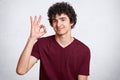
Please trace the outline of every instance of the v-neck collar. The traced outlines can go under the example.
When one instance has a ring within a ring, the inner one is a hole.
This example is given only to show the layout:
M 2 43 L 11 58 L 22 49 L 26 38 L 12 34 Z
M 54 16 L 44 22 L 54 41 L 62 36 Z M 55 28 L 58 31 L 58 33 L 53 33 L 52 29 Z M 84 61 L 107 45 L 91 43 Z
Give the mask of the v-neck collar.
M 55 36 L 54 34 L 53 38 L 56 45 L 62 49 L 65 49 L 71 46 L 72 46 L 72 45 L 75 41 L 75 37 L 74 39 L 70 44 L 65 47 L 63 47 L 56 41 Z

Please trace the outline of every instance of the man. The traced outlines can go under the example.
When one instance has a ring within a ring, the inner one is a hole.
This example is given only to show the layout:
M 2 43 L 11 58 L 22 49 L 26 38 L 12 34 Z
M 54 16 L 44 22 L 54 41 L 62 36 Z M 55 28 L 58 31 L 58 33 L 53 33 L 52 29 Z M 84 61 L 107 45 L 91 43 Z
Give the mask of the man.
M 65 2 L 62 2 L 54 4 L 49 8 L 48 13 L 49 21 L 55 32 L 55 35 L 50 36 L 46 37 L 41 37 L 47 32 L 44 25 L 40 25 L 41 17 L 40 15 L 38 19 L 35 15 L 34 20 L 31 16 L 30 18 L 31 22 L 31 32 L 25 47 L 22 53 L 18 62 L 17 68 L 16 70 L 18 74 L 22 75 L 28 72 L 38 60 L 41 60 L 40 65 L 40 76 L 39 80 L 87 80 L 89 74 L 90 52 L 89 48 L 86 45 L 79 41 L 75 38 L 71 36 L 71 30 L 74 26 L 76 23 L 76 14 L 72 6 L 69 4 Z

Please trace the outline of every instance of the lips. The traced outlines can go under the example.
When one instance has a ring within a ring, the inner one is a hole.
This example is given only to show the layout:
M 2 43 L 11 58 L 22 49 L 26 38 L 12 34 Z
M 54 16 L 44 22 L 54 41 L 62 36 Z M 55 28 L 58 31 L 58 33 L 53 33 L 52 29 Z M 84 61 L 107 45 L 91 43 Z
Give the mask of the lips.
M 59 31 L 61 30 L 64 29 L 64 27 L 60 27 L 56 29 Z

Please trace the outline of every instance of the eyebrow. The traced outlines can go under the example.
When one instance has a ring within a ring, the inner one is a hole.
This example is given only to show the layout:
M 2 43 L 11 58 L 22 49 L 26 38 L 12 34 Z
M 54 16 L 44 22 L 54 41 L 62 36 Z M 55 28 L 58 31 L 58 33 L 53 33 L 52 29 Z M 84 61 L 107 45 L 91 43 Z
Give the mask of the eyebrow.
M 58 18 L 61 19 L 66 19 L 66 17 L 60 17 L 62 18 Z
M 66 19 L 66 17 L 59 17 L 61 18 L 57 18 L 60 19 Z M 52 20 L 58 20 L 56 18 L 52 18 Z

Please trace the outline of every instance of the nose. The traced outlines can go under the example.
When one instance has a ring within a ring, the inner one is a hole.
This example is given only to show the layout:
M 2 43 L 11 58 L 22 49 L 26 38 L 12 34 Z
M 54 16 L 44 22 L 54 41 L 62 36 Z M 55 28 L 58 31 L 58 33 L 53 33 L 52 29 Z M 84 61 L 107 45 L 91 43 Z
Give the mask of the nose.
M 58 27 L 61 26 L 61 22 L 59 21 L 57 21 L 57 25 Z

